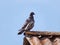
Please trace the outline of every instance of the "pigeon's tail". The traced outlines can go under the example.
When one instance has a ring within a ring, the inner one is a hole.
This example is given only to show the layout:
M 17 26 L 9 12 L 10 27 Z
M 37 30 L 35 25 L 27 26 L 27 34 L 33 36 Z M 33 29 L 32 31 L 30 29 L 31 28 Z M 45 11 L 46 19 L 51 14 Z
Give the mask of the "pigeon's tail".
M 24 31 L 22 28 L 20 31 L 19 29 L 18 35 L 22 34 Z

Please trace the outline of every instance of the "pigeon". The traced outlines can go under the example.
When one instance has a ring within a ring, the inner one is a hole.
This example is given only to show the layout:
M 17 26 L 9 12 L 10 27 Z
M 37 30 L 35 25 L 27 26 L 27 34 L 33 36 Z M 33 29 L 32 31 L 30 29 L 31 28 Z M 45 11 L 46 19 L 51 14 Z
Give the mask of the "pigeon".
M 26 31 L 30 31 L 34 26 L 35 21 L 34 20 L 34 16 L 32 16 L 36 14 L 33 12 L 31 12 L 29 17 L 30 18 L 26 19 L 26 21 L 22 28 L 19 30 L 18 35 L 21 34 Z

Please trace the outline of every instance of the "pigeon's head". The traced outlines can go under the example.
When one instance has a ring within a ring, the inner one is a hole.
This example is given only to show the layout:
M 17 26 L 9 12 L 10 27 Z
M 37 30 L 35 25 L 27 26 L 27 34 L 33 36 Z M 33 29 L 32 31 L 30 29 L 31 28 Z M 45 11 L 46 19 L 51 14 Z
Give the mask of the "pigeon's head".
M 31 16 L 35 15 L 35 13 L 33 12 L 31 12 L 30 15 Z

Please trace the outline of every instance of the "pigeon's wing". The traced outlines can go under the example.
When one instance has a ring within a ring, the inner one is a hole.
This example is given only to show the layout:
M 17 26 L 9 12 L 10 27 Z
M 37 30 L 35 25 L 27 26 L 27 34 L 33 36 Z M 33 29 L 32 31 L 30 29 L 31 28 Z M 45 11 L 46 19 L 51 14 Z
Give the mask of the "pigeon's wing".
M 27 19 L 22 28 L 23 29 L 26 27 L 29 22 L 29 20 Z
M 34 22 L 32 21 L 28 23 L 25 29 L 26 31 L 30 31 L 34 26 Z
M 23 33 L 25 30 L 25 29 L 29 22 L 28 18 L 25 23 L 21 29 L 19 29 L 18 35 Z

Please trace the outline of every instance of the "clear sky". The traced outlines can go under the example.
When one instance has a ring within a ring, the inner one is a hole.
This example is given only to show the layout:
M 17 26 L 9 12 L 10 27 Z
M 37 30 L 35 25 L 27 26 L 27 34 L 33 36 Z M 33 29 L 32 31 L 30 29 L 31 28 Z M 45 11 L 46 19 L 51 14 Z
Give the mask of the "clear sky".
M 0 0 L 0 45 L 22 45 L 23 41 L 24 34 L 23 36 L 23 34 L 18 36 L 17 34 L 19 29 L 21 28 L 25 21 L 29 16 L 30 12 L 33 12 L 31 11 L 35 12 L 35 17 L 34 15 L 35 19 L 35 25 L 33 29 L 31 30 L 44 31 L 51 31 L 55 32 L 53 31 L 60 32 L 60 0 Z

